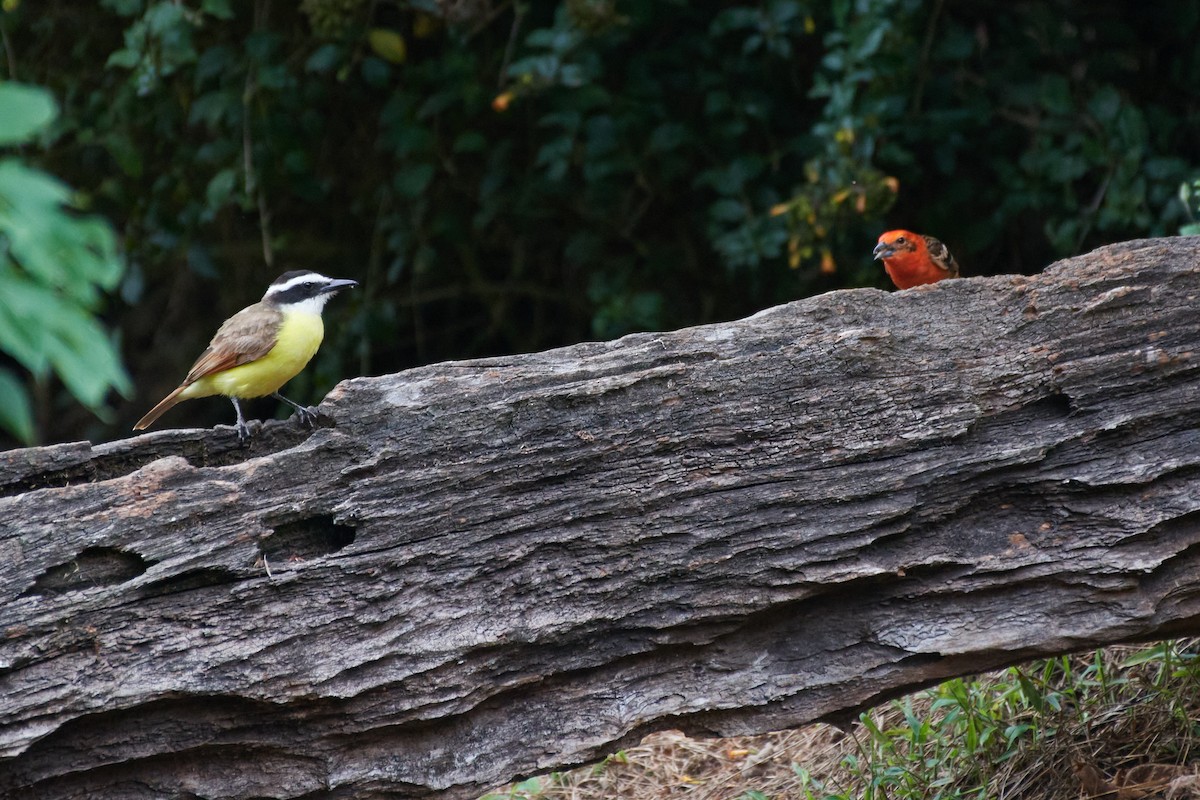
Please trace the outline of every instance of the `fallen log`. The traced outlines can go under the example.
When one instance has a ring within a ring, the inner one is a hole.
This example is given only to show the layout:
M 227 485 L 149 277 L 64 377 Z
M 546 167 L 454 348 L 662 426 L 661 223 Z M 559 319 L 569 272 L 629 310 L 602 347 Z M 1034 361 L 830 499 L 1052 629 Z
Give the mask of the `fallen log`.
M 840 291 L 770 309 L 744 320 L 519 356 L 443 364 L 341 383 L 324 401 L 317 431 L 269 422 L 245 449 L 230 429 L 162 431 L 102 445 L 72 444 L 0 453 L 0 796 L 28 798 L 469 797 L 516 777 L 588 762 L 662 727 L 715 735 L 747 734 L 846 716 L 889 697 L 950 677 L 1103 644 L 1200 633 L 1200 237 L 1127 242 L 1052 266 L 1044 275 L 951 281 L 906 292 Z

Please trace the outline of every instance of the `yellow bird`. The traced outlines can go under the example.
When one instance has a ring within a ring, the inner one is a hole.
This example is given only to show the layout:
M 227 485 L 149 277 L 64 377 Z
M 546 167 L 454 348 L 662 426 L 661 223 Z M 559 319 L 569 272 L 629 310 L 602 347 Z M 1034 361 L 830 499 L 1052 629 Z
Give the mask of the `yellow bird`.
M 236 426 L 239 440 L 246 441 L 250 434 L 238 400 L 270 395 L 292 406 L 302 424 L 311 425 L 316 417 L 316 409 L 302 406 L 282 396 L 278 390 L 304 368 L 318 349 L 323 339 L 324 329 L 321 313 L 327 301 L 342 289 L 357 286 L 357 281 L 330 278 L 308 270 L 286 272 L 272 283 L 260 301 L 242 310 L 224 322 L 181 384 L 154 407 L 134 426 L 134 430 L 144 430 L 175 404 L 183 400 L 219 395 L 228 397 L 233 403 L 237 417 Z

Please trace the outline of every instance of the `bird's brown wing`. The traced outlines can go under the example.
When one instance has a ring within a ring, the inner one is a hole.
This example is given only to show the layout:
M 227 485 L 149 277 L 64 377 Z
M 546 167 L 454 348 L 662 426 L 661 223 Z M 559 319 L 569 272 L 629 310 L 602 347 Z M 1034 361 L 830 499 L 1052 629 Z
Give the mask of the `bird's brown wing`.
M 922 237 L 925 241 L 931 260 L 939 267 L 947 273 L 946 277 L 955 278 L 959 276 L 959 267 L 954 257 L 944 243 L 934 237 L 926 235 Z
M 259 359 L 266 355 L 275 344 L 278 330 L 282 320 L 282 314 L 276 309 L 258 303 L 244 309 L 225 321 L 188 373 L 182 385 L 188 385 L 206 376 Z

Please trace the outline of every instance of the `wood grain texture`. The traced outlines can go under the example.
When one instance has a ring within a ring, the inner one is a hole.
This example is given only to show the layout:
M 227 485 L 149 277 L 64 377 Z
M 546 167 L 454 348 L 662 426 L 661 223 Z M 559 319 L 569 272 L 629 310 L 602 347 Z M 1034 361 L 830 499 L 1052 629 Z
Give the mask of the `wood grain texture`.
M 63 445 L 0 455 L 0 797 L 470 797 L 511 778 L 593 760 L 657 728 L 739 735 L 836 717 L 942 678 L 1089 646 L 1200 631 L 1200 238 L 1125 242 L 1052 267 L 1044 275 L 951 281 L 907 292 L 842 291 L 770 309 L 745 320 L 528 355 L 446 364 L 341 383 L 322 404 L 323 426 L 311 433 L 273 422 L 243 451 L 231 430 L 158 432 L 104 445 Z

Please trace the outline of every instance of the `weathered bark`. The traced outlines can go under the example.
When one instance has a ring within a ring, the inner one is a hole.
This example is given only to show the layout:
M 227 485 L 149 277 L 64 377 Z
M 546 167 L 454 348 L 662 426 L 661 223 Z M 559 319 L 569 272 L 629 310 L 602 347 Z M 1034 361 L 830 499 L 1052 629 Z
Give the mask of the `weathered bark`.
M 1200 238 L 1126 242 L 1050 268 L 1045 275 L 955 281 L 908 292 L 842 291 L 768 310 L 746 320 L 523 356 L 446 364 L 342 383 L 323 403 L 324 426 L 311 434 L 274 422 L 244 451 L 230 431 L 165 431 L 95 447 L 79 443 L 0 456 L 0 794 L 17 797 L 466 797 L 514 777 L 591 760 L 658 727 L 717 734 L 757 732 L 842 714 L 938 679 L 1092 645 L 1200 632 Z

